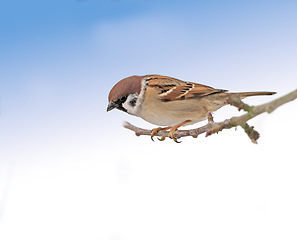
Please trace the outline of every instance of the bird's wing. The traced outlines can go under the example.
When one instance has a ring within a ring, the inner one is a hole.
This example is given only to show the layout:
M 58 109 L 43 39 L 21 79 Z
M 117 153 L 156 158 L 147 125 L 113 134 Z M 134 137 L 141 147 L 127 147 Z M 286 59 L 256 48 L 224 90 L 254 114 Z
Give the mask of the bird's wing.
M 192 98 L 198 98 L 206 96 L 215 93 L 226 92 L 227 90 L 214 89 L 214 88 L 204 85 L 190 82 L 186 82 L 181 80 L 169 77 L 158 75 L 150 75 L 146 76 L 147 86 L 150 87 L 159 89 L 159 97 L 164 101 L 182 100 Z

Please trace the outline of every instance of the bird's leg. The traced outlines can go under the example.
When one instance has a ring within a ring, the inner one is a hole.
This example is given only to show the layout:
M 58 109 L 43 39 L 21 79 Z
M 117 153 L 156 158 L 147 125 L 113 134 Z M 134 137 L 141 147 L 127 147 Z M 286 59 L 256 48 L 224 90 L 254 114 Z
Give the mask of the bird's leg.
M 190 122 L 191 122 L 191 120 L 187 120 L 185 121 L 180 123 L 172 127 L 171 127 L 169 132 L 168 137 L 174 140 L 175 142 L 180 143 L 174 136 L 175 131 L 180 127 Z
M 168 136 L 170 138 L 174 140 L 175 142 L 180 143 L 174 136 L 175 130 L 176 132 L 178 128 L 190 122 L 191 122 L 191 120 L 187 120 L 171 127 L 160 127 L 152 129 L 151 136 L 152 141 L 154 141 L 153 137 L 160 131 L 164 130 L 168 130 L 170 129 Z M 161 141 L 165 140 L 166 137 L 161 137 L 163 138 L 159 138 L 157 139 Z
M 151 134 L 151 140 L 154 141 L 153 137 L 155 136 L 155 133 L 156 135 L 159 131 L 164 130 L 168 130 L 172 128 L 170 127 L 160 127 L 152 129 Z M 163 138 L 157 138 L 161 141 L 165 140 L 165 137 L 161 137 Z

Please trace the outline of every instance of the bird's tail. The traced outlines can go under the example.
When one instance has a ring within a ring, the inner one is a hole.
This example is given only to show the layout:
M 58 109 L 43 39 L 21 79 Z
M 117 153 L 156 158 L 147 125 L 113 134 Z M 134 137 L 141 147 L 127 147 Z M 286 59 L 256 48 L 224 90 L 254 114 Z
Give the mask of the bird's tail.
M 257 96 L 268 95 L 272 95 L 276 94 L 276 92 L 262 91 L 260 92 L 248 92 L 232 93 L 233 94 L 237 94 L 241 97 L 239 98 L 244 98 L 252 96 Z

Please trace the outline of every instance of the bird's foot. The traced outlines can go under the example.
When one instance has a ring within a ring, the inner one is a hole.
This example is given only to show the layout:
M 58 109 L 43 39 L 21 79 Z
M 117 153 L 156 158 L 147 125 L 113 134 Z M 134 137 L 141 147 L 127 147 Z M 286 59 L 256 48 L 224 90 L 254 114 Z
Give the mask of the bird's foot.
M 178 129 L 180 127 L 190 122 L 191 122 L 191 120 L 187 120 L 183 122 L 176 125 L 172 127 L 171 127 L 169 132 L 168 137 L 172 139 L 177 143 L 181 143 L 181 141 L 178 141 L 176 137 L 175 138 L 174 134 Z
M 163 127 L 159 127 L 157 128 L 152 129 L 151 134 L 151 140 L 154 141 L 153 137 L 158 133 L 158 132 L 164 130 L 162 131 L 168 130 L 172 127 L 165 127 L 161 128 Z M 160 137 L 162 138 L 158 138 L 158 140 L 163 141 L 164 141 L 166 137 Z
M 190 122 L 191 122 L 191 120 L 187 120 L 183 122 L 178 124 L 171 127 L 166 127 L 162 128 L 162 127 L 152 129 L 151 136 L 152 141 L 154 141 L 153 137 L 160 131 L 163 130 L 170 130 L 168 134 L 168 137 L 172 139 L 177 143 L 180 143 L 174 135 L 175 133 L 178 129 L 180 127 Z M 162 138 L 158 138 L 158 140 L 163 141 L 167 138 L 165 137 L 160 137 Z

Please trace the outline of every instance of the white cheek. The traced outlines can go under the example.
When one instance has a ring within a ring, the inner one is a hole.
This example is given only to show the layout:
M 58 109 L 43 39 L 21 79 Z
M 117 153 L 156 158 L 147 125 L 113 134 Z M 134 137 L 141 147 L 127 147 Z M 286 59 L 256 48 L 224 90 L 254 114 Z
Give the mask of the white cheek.
M 141 111 L 141 106 L 144 99 L 144 97 L 146 86 L 146 81 L 144 78 L 142 81 L 142 87 L 139 95 L 135 93 L 129 95 L 126 100 L 122 105 L 127 111 L 129 114 L 139 116 L 139 115 Z M 130 102 L 132 99 L 136 98 L 135 106 L 131 105 Z
M 127 100 L 122 104 L 125 109 L 126 109 L 129 114 L 135 115 L 137 112 L 137 106 L 136 104 L 137 100 L 134 105 L 135 106 L 131 105 L 131 103 L 129 102 L 134 101 L 132 100 L 136 97 L 137 99 L 137 95 L 135 94 L 130 94 L 127 98 Z
M 129 103 L 128 98 L 122 105 L 128 112 L 129 114 L 130 112 L 131 105 Z

